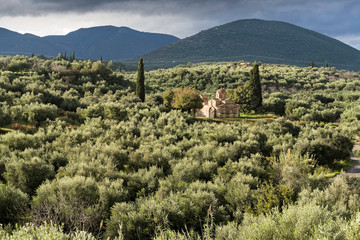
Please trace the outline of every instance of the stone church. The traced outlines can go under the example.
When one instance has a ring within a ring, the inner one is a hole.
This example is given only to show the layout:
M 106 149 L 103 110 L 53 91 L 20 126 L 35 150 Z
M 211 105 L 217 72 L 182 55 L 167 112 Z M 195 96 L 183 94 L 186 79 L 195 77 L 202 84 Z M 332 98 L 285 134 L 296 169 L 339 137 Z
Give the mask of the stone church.
M 236 105 L 233 100 L 229 99 L 227 99 L 226 91 L 223 89 L 219 89 L 216 93 L 216 97 L 210 100 L 209 100 L 207 95 L 200 95 L 200 96 L 203 100 L 203 106 L 202 108 L 197 110 L 196 112 L 196 116 L 198 117 L 219 118 L 238 118 L 239 116 L 240 111 L 240 107 L 237 103 Z

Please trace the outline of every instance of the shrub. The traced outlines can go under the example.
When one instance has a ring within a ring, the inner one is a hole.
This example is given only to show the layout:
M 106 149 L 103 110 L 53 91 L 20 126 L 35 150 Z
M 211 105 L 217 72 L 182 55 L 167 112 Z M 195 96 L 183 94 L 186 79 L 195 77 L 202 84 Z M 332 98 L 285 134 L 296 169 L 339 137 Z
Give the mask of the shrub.
M 324 207 L 317 206 L 313 204 L 308 204 L 301 206 L 291 206 L 284 208 L 282 212 L 275 210 L 270 215 L 261 215 L 257 217 L 246 216 L 238 231 L 238 236 L 242 239 L 293 239 L 297 240 L 304 239 L 311 239 L 318 235 L 324 227 L 330 226 L 328 224 L 332 222 L 333 215 Z M 333 229 L 328 229 L 330 233 L 339 229 L 336 225 L 332 225 Z
M 95 181 L 91 178 L 86 178 L 78 176 L 73 178 L 65 177 L 59 180 L 55 180 L 51 182 L 48 181 L 39 187 L 36 192 L 36 195 L 33 199 L 32 209 L 33 213 L 33 221 L 37 226 L 44 222 L 52 222 L 55 224 L 64 224 L 64 229 L 68 232 L 77 230 L 95 232 L 98 228 L 102 219 L 105 217 L 102 212 L 98 203 L 100 197 L 99 193 L 99 189 Z
M 23 217 L 26 212 L 28 208 L 28 202 L 29 200 L 27 195 L 20 190 L 10 185 L 0 183 L 0 223 L 2 224 L 15 223 L 19 221 L 21 217 Z
M 133 203 L 116 203 L 112 209 L 112 213 L 110 218 L 107 223 L 107 227 L 105 237 L 114 238 L 120 234 L 126 239 L 132 240 L 141 239 L 149 239 L 153 236 L 157 224 L 161 225 L 165 222 L 166 217 L 165 213 L 161 210 L 160 206 L 153 200 L 141 200 L 135 204 Z
M 23 114 L 24 120 L 25 120 L 31 123 L 34 123 L 39 126 L 40 124 L 41 123 L 48 119 L 51 120 L 55 120 L 56 116 L 57 118 L 58 108 L 54 105 L 46 104 L 35 104 L 31 103 L 31 104 L 24 106 L 24 110 Z
M 20 189 L 27 194 L 32 195 L 40 184 L 48 179 L 52 179 L 55 175 L 55 173 L 52 166 L 43 160 L 38 157 L 32 157 L 31 159 L 13 158 L 6 162 L 5 166 L 6 170 L 4 174 L 4 177 L 8 183 L 13 185 Z
M 46 222 L 39 226 L 35 226 L 32 224 L 27 224 L 21 227 L 17 226 L 15 228 L 11 233 L 6 232 L 6 230 L 0 226 L 0 235 L 1 239 L 12 240 L 18 240 L 23 239 L 32 240 L 43 239 L 72 240 L 95 240 L 96 238 L 92 235 L 88 233 L 81 231 L 77 231 L 71 234 L 64 234 L 62 227 L 57 226 L 51 223 L 50 224 L 46 223 Z
M 2 110 L 1 106 L 0 109 L 0 126 L 3 127 L 11 123 L 11 121 L 12 121 L 10 116 Z
M 265 184 L 260 188 L 258 190 L 258 195 L 257 199 L 256 212 L 259 214 L 266 214 L 271 212 L 273 208 L 282 208 L 282 206 L 286 206 L 294 201 L 294 191 L 290 186 L 286 185 L 280 185 L 274 186 L 271 184 Z
M 125 194 L 122 188 L 122 181 L 113 181 L 105 180 L 102 182 L 97 182 L 91 177 L 76 176 L 72 178 L 68 177 L 64 177 L 58 180 L 48 181 L 40 186 L 37 190 L 32 205 L 33 217 L 33 221 L 37 226 L 44 222 L 52 222 L 55 224 L 64 224 L 64 230 L 67 232 L 72 232 L 76 230 L 87 231 L 96 234 L 100 232 L 100 223 L 109 217 L 110 207 L 116 202 L 125 201 Z

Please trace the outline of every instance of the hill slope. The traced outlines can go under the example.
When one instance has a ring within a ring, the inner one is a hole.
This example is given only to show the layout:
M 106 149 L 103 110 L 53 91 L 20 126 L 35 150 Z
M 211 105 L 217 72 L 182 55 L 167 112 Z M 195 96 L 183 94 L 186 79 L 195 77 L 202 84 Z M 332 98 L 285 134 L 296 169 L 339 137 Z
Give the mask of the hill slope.
M 360 51 L 357 50 L 339 41 L 316 32 L 283 22 L 275 21 L 268 21 L 253 19 L 248 20 L 240 20 L 206 30 L 192 36 L 163 47 L 144 56 L 145 63 L 154 67 L 164 67 L 191 62 L 222 61 L 233 61 L 238 60 L 255 61 L 260 61 L 268 63 L 290 64 L 302 66 L 308 65 L 310 61 L 315 61 L 316 64 L 323 66 L 327 59 L 329 65 L 352 70 L 360 70 Z
M 30 34 L 20 34 L 0 27 L 0 54 L 7 55 L 13 55 L 20 54 L 29 55 L 32 53 L 44 54 L 53 51 L 54 47 L 52 43 L 40 37 Z
M 43 54 L 47 56 L 57 56 L 60 51 L 69 53 L 76 52 L 76 58 L 97 59 L 101 57 L 108 60 L 119 60 L 128 59 L 140 56 L 151 51 L 178 40 L 175 36 L 163 34 L 141 32 L 125 27 L 103 26 L 102 27 L 84 28 L 78 30 L 70 33 L 64 36 L 52 36 L 40 37 L 29 34 L 21 34 L 4 29 L 0 29 L 0 54 L 12 55 L 19 54 L 23 54 L 28 55 L 32 53 L 39 54 Z

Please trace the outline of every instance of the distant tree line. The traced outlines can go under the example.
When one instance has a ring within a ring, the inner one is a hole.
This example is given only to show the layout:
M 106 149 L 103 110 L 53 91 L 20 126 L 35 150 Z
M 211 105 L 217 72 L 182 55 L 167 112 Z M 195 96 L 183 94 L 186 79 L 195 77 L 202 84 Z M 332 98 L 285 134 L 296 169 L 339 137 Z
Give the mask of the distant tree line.
M 67 56 L 67 52 L 65 51 L 64 55 L 62 51 L 58 54 L 57 59 L 58 60 L 66 60 L 72 62 L 75 60 L 76 60 L 75 54 L 75 50 L 73 50 L 72 54 L 69 56 Z

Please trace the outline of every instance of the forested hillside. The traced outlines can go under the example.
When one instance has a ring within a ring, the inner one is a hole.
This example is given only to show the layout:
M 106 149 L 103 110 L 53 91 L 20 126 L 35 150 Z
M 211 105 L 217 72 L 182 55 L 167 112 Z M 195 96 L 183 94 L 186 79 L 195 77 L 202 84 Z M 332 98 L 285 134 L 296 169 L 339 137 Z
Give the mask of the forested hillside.
M 360 201 L 358 197 L 360 180 L 340 174 L 331 179 L 326 176 L 347 166 L 354 139 L 360 131 L 359 98 L 359 73 L 339 71 L 334 68 L 305 68 L 271 65 L 259 66 L 263 89 L 263 113 L 274 113 L 278 118 L 273 121 L 218 123 L 190 117 L 187 113 L 170 109 L 163 104 L 163 92 L 169 88 L 193 87 L 211 95 L 220 87 L 235 88 L 248 80 L 251 67 L 237 62 L 180 66 L 171 69 L 152 71 L 145 74 L 146 94 L 145 103 L 135 96 L 135 73 L 113 72 L 105 63 L 88 61 L 46 60 L 18 56 L 0 58 L 0 125 L 1 129 L 0 142 L 0 239 L 45 239 L 229 239 L 359 239 Z
M 149 63 L 149 68 L 170 67 L 191 62 L 195 63 L 204 62 L 235 61 L 239 59 L 247 61 L 261 61 L 267 63 L 284 64 L 288 64 L 300 66 L 307 66 L 313 60 L 317 66 L 324 66 L 326 61 L 332 66 L 342 69 L 346 69 L 360 71 L 360 51 L 333 38 L 324 35 L 317 32 L 284 22 L 276 21 L 268 21 L 257 19 L 242 19 L 202 31 L 195 35 L 186 38 L 168 45 L 166 45 L 143 56 L 145 61 Z

